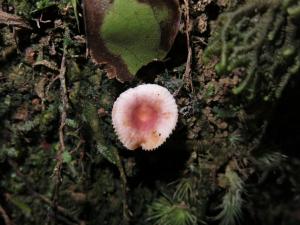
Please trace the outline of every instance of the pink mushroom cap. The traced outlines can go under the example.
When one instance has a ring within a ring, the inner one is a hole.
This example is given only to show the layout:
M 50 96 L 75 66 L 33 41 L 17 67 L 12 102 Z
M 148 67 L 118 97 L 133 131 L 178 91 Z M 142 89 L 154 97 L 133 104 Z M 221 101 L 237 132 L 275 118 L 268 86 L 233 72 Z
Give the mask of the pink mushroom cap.
M 178 117 L 178 111 L 175 99 L 167 89 L 161 86 L 154 84 L 143 84 L 145 85 L 140 85 L 134 88 L 131 88 L 121 94 L 115 102 L 112 111 L 112 122 L 119 139 L 126 148 L 130 150 L 136 149 L 140 147 L 145 150 L 151 150 L 155 149 L 165 142 L 174 129 L 176 125 Z

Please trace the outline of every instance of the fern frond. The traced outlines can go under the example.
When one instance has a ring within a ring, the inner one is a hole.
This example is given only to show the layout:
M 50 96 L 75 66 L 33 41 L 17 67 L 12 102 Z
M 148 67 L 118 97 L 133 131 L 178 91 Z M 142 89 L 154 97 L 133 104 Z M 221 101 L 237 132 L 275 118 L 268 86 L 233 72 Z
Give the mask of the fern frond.
M 197 223 L 197 217 L 193 214 L 189 208 L 184 202 L 177 204 L 163 197 L 153 203 L 149 208 L 149 215 L 147 220 L 149 221 L 153 221 L 155 225 L 196 225 Z
M 222 200 L 222 203 L 217 207 L 221 209 L 221 210 L 219 214 L 218 215 L 213 218 L 220 221 L 220 225 L 233 225 L 238 224 L 241 218 L 242 214 L 242 207 L 243 203 L 242 194 L 244 191 L 244 182 L 239 176 L 236 172 L 230 169 L 227 169 L 225 174 L 225 178 L 227 178 L 228 186 L 227 190 Z

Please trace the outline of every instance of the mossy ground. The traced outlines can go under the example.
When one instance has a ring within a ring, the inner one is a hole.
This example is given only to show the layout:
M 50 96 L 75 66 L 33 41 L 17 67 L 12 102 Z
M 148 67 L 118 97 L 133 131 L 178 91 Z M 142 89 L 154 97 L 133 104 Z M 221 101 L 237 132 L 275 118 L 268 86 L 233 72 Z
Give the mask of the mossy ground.
M 274 38 L 276 45 L 270 45 L 272 40 L 265 41 L 260 45 L 264 50 L 265 55 L 271 53 L 279 57 L 272 60 L 261 58 L 256 66 L 260 71 L 259 76 L 265 75 L 255 83 L 256 89 L 251 89 L 253 82 L 248 82 L 241 93 L 235 94 L 231 92 L 242 83 L 250 69 L 244 62 L 223 73 L 217 73 L 222 51 L 221 30 L 228 34 L 225 39 L 231 51 L 226 51 L 226 60 L 238 53 L 233 49 L 244 40 L 236 30 L 242 28 L 250 33 L 261 18 L 265 18 L 266 12 L 257 1 L 252 1 L 260 11 L 259 15 L 243 14 L 241 26 L 232 25 L 231 29 L 226 30 L 220 26 L 233 16 L 224 11 L 237 11 L 243 7 L 243 1 L 217 0 L 189 1 L 191 27 L 190 36 L 192 53 L 191 78 L 184 77 L 186 52 L 183 33 L 179 35 L 169 56 L 170 60 L 161 64 L 157 63 L 143 69 L 133 82 L 124 84 L 108 79 L 101 67 L 95 65 L 86 57 L 84 29 L 79 1 L 21 1 L 12 0 L 0 2 L 4 11 L 22 16 L 33 26 L 32 31 L 12 26 L 0 25 L 0 223 L 13 224 L 107 224 L 111 225 L 130 224 L 144 225 L 159 224 L 236 224 L 239 220 L 243 224 L 299 224 L 300 196 L 299 111 L 297 106 L 299 97 L 299 70 L 285 80 L 281 79 L 297 64 L 297 60 L 285 62 L 280 56 L 282 48 L 288 46 L 299 50 L 299 30 L 289 40 L 286 28 L 295 12 L 288 14 L 285 8 L 275 8 L 279 1 L 269 1 L 274 9 L 285 19 Z M 154 152 L 128 151 L 118 141 L 111 124 L 110 112 L 114 101 L 121 92 L 144 82 L 156 83 L 165 86 L 175 95 L 179 108 L 179 122 L 174 133 L 163 146 Z M 282 1 L 297 8 L 298 1 Z M 283 72 L 276 76 L 269 71 Z M 225 19 L 217 23 L 220 15 Z M 154 72 L 155 76 L 144 76 Z M 268 28 L 267 32 L 272 34 L 272 29 Z M 182 0 L 182 10 L 186 9 Z

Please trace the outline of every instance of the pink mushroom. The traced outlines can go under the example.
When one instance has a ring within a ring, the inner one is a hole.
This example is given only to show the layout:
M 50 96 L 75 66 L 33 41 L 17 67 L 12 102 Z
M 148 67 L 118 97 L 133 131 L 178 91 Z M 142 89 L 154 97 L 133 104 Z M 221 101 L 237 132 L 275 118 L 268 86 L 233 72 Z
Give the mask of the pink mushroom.
M 130 150 L 136 149 L 140 147 L 145 150 L 151 150 L 155 149 L 165 142 L 165 141 L 172 132 L 176 125 L 178 116 L 178 109 L 174 98 L 166 88 L 155 84 L 143 84 L 145 85 L 140 85 L 134 88 L 131 88 L 121 94 L 115 102 L 112 111 L 112 120 L 114 128 L 120 140 L 124 146 Z

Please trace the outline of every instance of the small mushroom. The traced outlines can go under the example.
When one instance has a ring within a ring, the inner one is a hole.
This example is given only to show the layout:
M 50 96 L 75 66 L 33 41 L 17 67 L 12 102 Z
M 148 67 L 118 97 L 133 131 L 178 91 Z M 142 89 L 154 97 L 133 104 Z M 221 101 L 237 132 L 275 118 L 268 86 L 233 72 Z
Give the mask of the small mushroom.
M 140 85 L 134 88 L 131 88 L 121 94 L 115 102 L 112 111 L 112 122 L 118 137 L 124 146 L 130 150 L 136 149 L 140 147 L 145 150 L 151 150 L 155 149 L 165 142 L 165 141 L 172 132 L 176 125 L 178 117 L 178 109 L 174 98 L 170 92 L 164 87 L 154 84 L 143 84 L 145 85 Z

